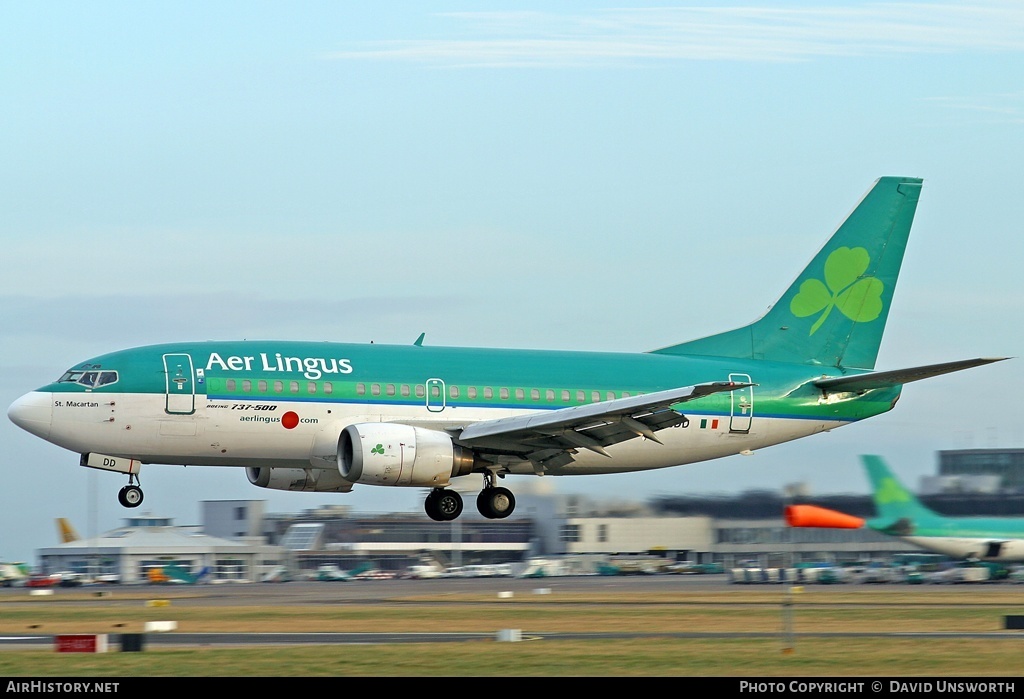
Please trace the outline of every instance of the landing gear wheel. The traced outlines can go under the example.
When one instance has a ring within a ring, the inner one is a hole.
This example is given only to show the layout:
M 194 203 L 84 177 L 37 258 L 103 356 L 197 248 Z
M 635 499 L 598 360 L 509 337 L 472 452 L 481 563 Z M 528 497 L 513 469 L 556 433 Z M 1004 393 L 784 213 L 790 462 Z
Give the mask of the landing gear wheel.
M 443 521 L 443 518 L 436 504 L 438 491 L 440 490 L 436 489 L 430 491 L 425 499 L 424 508 L 427 515 L 432 519 L 436 521 Z
M 140 487 L 133 485 L 129 485 L 122 488 L 118 494 L 118 499 L 121 505 L 128 508 L 138 507 L 143 501 L 143 493 Z
M 463 512 L 463 501 L 461 496 L 457 491 L 441 488 L 436 488 L 429 493 L 426 499 L 424 507 L 428 516 L 435 521 L 450 521 L 455 519 Z
M 500 519 L 508 517 L 515 509 L 515 498 L 511 491 L 503 487 L 487 487 L 480 492 L 477 498 L 477 509 L 485 517 L 491 519 Z

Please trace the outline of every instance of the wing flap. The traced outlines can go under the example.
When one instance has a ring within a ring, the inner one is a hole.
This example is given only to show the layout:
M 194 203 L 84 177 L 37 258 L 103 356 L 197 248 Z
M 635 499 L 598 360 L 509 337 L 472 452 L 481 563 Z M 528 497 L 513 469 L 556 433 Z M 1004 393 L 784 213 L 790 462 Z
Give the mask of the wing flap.
M 474 423 L 462 429 L 456 438 L 459 443 L 472 448 L 481 448 L 520 455 L 533 461 L 554 465 L 553 459 L 560 463 L 569 463 L 563 455 L 582 448 L 604 454 L 605 447 L 639 436 L 658 441 L 654 432 L 680 423 L 683 417 L 673 406 L 717 393 L 747 387 L 750 383 L 712 382 L 609 401 Z

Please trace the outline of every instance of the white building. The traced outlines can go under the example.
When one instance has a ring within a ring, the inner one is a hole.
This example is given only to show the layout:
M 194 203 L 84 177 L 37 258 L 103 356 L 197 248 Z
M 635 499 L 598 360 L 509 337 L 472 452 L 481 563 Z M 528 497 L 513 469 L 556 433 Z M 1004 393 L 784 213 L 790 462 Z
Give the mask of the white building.
M 96 537 L 79 539 L 38 551 L 41 572 L 50 574 L 69 571 L 87 578 L 114 577 L 122 583 L 143 583 L 149 581 L 149 570 L 173 571 L 171 578 L 180 575 L 183 580 L 204 574 L 212 581 L 254 582 L 281 563 L 281 548 L 264 544 L 262 538 L 245 537 L 232 540 L 205 535 L 192 528 L 174 527 L 170 518 L 143 516 L 125 519 L 125 526 Z

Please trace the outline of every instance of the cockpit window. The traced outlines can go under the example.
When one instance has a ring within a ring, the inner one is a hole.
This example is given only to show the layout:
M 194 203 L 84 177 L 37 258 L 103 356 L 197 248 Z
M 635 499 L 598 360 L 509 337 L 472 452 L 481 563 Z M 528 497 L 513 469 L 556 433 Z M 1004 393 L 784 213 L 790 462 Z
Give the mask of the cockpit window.
M 101 387 L 117 382 L 119 374 L 115 371 L 102 371 L 92 370 L 88 371 L 70 370 L 63 375 L 58 381 L 58 383 L 74 383 L 91 388 Z
M 102 386 L 114 383 L 119 379 L 116 371 L 102 371 L 99 375 L 96 386 Z

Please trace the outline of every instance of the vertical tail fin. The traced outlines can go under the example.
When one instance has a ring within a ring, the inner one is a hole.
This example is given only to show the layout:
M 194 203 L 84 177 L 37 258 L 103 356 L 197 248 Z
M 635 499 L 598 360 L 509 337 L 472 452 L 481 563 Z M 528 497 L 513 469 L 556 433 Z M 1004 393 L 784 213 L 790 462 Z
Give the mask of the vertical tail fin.
M 661 354 L 719 356 L 868 369 L 874 367 L 923 181 L 916 178 L 883 177 L 878 179 L 847 218 L 773 307 L 759 320 L 742 328 L 653 351 Z
M 79 540 L 79 536 L 77 532 L 71 524 L 69 520 L 65 518 L 58 518 L 57 522 L 59 534 L 62 543 L 68 543 Z
M 862 460 L 872 486 L 872 494 L 876 509 L 877 518 L 869 524 L 874 527 L 877 523 L 882 526 L 874 528 L 891 528 L 901 521 L 918 525 L 924 520 L 933 519 L 940 516 L 926 507 L 896 478 L 882 459 L 878 456 L 864 455 Z

